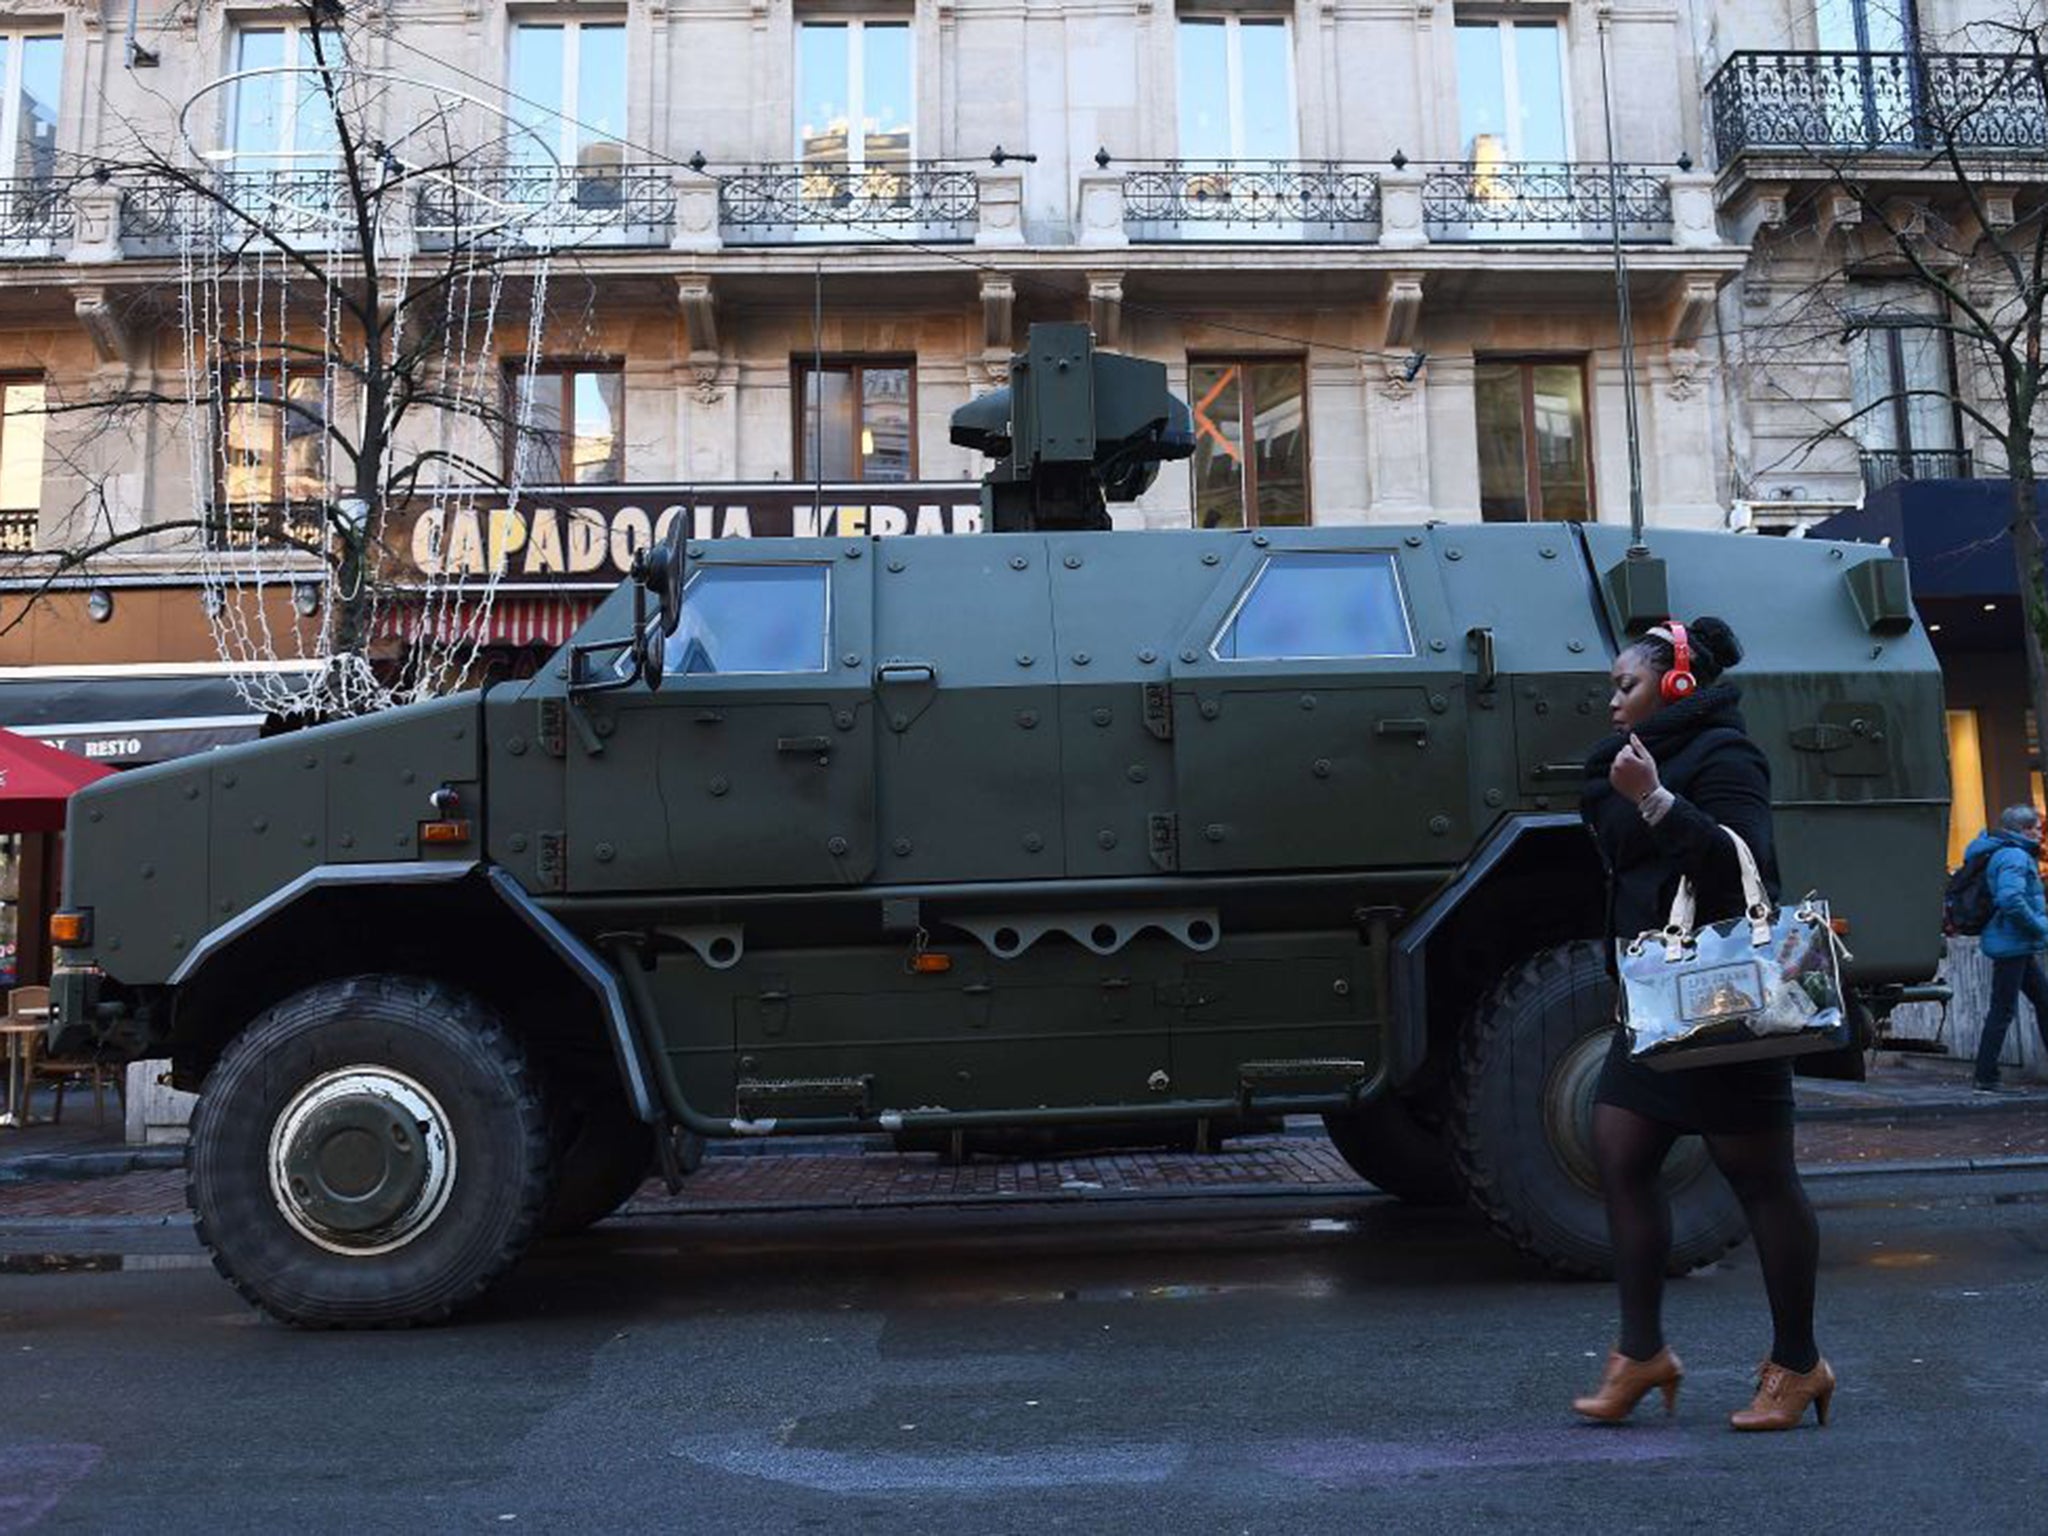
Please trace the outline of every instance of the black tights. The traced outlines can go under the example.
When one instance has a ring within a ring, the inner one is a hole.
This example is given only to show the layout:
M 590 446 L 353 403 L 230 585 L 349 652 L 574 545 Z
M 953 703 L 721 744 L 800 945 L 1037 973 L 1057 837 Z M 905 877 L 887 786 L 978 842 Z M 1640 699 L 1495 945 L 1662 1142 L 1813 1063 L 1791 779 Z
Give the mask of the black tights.
M 1707 1151 L 1743 1206 L 1755 1241 L 1773 1320 L 1772 1360 L 1794 1371 L 1811 1370 L 1819 1357 L 1812 1327 L 1818 1250 L 1817 1224 L 1796 1171 L 1791 1128 L 1706 1135 Z M 1661 1302 L 1671 1243 L 1670 1209 L 1660 1182 L 1661 1167 L 1679 1133 L 1662 1123 L 1614 1105 L 1602 1103 L 1594 1107 L 1594 1148 L 1603 1184 L 1620 1296 L 1622 1354 L 1646 1361 L 1663 1348 Z

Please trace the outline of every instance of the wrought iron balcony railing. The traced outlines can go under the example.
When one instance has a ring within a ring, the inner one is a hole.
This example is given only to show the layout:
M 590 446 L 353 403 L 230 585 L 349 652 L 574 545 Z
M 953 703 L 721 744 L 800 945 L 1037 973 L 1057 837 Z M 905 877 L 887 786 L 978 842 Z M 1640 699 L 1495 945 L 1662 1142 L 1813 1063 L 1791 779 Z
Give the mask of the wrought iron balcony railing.
M 1341 162 L 1233 161 L 1174 161 L 1136 163 L 1122 173 L 1125 227 L 1132 238 L 1143 241 L 1192 240 L 1286 240 L 1327 243 L 1369 243 L 1378 239 L 1380 224 L 1379 179 L 1374 172 Z
M 1650 242 L 1671 240 L 1674 231 L 1667 170 L 1659 167 L 1623 164 L 1611 170 L 1603 163 L 1476 162 L 1422 167 L 1423 224 L 1431 241 L 1527 241 L 1568 242 L 1612 240 L 1617 223 L 1623 240 Z
M 357 244 L 356 204 L 343 175 L 338 170 L 296 168 L 225 173 L 199 187 L 149 182 L 128 187 L 121 198 L 120 233 L 124 247 L 137 254 L 167 254 L 186 245 L 229 248 L 277 243 L 312 249 L 348 248 Z
M 212 550 L 284 550 L 308 552 L 324 549 L 329 541 L 329 525 L 324 508 L 311 503 L 297 502 L 286 505 L 274 504 L 253 506 L 247 503 L 216 504 L 201 529 L 204 546 Z
M 13 255 L 42 250 L 72 237 L 75 227 L 75 216 L 67 184 L 41 178 L 0 179 L 0 251 Z
M 660 166 L 638 165 L 563 167 L 549 166 L 485 168 L 423 182 L 415 203 L 415 228 L 422 248 L 446 248 L 457 243 L 543 247 L 662 245 L 672 237 L 676 198 L 670 170 Z
M 1747 51 L 1731 54 L 1707 84 L 1708 109 L 1719 163 L 1724 166 L 1747 152 L 1801 152 L 1819 155 L 1937 151 L 2048 153 L 2048 103 L 2039 66 L 2022 55 Z
M 1970 478 L 1973 474 L 1970 455 L 1963 450 L 1863 450 L 1860 455 L 1862 478 L 1866 492 L 1875 492 L 1896 481 Z
M 35 549 L 39 523 L 39 514 L 37 509 L 20 509 L 0 510 L 0 554 L 13 555 L 32 553 Z
M 727 243 L 747 244 L 884 239 L 895 235 L 927 241 L 971 240 L 979 213 L 979 179 L 973 167 L 902 161 L 856 167 L 840 163 L 761 165 L 719 175 L 719 228 Z

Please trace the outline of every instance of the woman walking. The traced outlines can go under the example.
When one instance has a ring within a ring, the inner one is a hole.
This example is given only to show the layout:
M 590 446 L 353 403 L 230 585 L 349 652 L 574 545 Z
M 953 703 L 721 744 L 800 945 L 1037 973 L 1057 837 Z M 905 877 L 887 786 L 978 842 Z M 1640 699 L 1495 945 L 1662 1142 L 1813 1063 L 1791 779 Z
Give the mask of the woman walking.
M 1794 1163 L 1790 1064 L 1783 1060 L 1656 1071 L 1633 1060 L 1619 1026 L 1594 1095 L 1593 1142 L 1607 1209 L 1620 1300 L 1620 1336 L 1596 1390 L 1573 1404 L 1587 1419 L 1622 1420 L 1654 1389 L 1673 1410 L 1683 1369 L 1662 1332 L 1661 1303 L 1671 1241 L 1670 1215 L 1659 1174 L 1678 1136 L 1697 1132 L 1744 1209 L 1756 1245 L 1772 1316 L 1773 1338 L 1753 1402 L 1729 1420 L 1737 1430 L 1783 1430 L 1799 1425 L 1810 1403 L 1824 1425 L 1836 1380 L 1813 1337 L 1818 1230 Z M 1610 718 L 1616 732 L 1590 756 L 1582 809 L 1609 869 L 1609 944 L 1664 925 L 1681 877 L 1693 881 L 1701 925 L 1741 915 L 1745 905 L 1737 858 L 1724 826 L 1752 850 L 1773 900 L 1778 896 L 1767 760 L 1745 732 L 1736 688 L 1720 680 L 1743 654 L 1727 624 L 1709 617 L 1656 627 L 1614 660 Z

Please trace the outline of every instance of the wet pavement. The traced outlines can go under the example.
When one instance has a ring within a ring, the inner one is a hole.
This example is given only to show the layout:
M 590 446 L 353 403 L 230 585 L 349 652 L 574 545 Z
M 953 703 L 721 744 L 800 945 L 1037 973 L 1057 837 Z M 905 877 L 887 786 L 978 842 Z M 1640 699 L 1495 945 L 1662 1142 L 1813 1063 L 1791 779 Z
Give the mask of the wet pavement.
M 2048 1169 L 1817 1180 L 1822 1232 L 1821 1339 L 1842 1381 L 1830 1428 L 1758 1438 L 1726 1431 L 1768 1334 L 1751 1250 L 1671 1285 L 1667 1320 L 1688 1372 L 1673 1419 L 1652 1408 L 1620 1429 L 1576 1424 L 1565 1403 L 1594 1378 L 1612 1334 L 1608 1288 L 1541 1279 L 1462 1211 L 1419 1212 L 1358 1191 L 1260 1199 L 1138 1199 L 945 1210 L 897 1206 L 751 1214 L 722 1209 L 616 1219 L 579 1238 L 541 1245 L 463 1324 L 393 1334 L 303 1334 L 260 1319 L 204 1268 L 185 1227 L 82 1228 L 0 1273 L 0 1334 L 10 1367 L 0 1403 L 0 1532 L 566 1530 L 1218 1533 L 1553 1531 L 2039 1529 L 2048 1373 Z M 3 1244 L 19 1256 L 31 1241 L 18 1225 Z

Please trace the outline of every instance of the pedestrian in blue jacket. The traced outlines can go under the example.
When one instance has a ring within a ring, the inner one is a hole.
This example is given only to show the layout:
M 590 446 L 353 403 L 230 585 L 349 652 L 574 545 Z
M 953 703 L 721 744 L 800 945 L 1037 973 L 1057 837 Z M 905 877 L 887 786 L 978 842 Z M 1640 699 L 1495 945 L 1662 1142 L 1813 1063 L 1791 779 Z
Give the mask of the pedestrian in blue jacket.
M 2038 958 L 2048 943 L 2048 905 L 2039 868 L 2042 836 L 2041 818 L 2032 805 L 2015 805 L 2002 811 L 1997 831 L 1987 830 L 1970 844 L 1965 859 L 1989 852 L 1985 876 L 1994 912 L 1981 937 L 1982 952 L 1993 964 L 1990 998 L 1976 1056 L 1975 1085 L 1979 1091 L 1996 1092 L 1999 1086 L 1999 1058 L 2022 991 L 2033 1006 L 2044 1044 L 2048 1046 L 2048 982 Z

